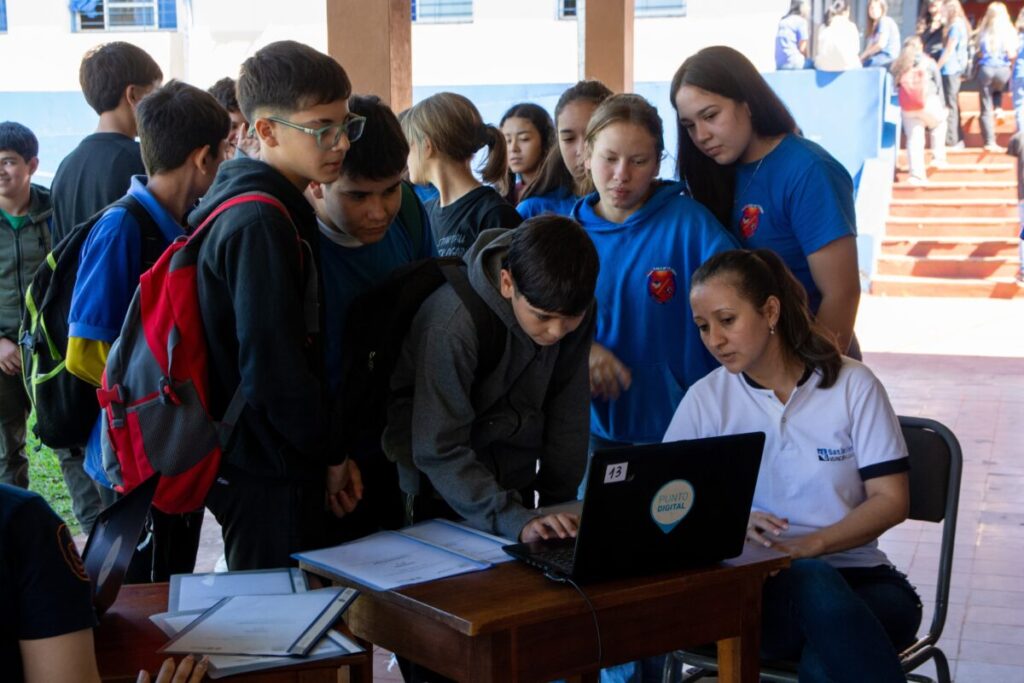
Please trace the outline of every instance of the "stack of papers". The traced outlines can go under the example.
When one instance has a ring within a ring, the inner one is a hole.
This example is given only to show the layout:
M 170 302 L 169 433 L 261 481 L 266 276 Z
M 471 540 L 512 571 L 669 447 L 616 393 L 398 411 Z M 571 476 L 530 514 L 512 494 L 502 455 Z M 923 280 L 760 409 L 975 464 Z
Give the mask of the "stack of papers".
M 331 588 L 309 591 L 302 573 L 296 569 L 208 574 L 176 575 L 171 580 L 168 612 L 149 617 L 171 639 L 161 652 L 210 656 L 209 676 L 214 679 L 235 674 L 304 663 L 362 652 L 363 648 L 330 628 L 359 593 L 353 589 Z
M 447 520 L 435 519 L 396 531 L 384 531 L 339 546 L 292 555 L 297 559 L 336 575 L 346 577 L 358 585 L 381 591 L 489 568 L 495 564 L 512 560 L 501 548 L 514 542 Z

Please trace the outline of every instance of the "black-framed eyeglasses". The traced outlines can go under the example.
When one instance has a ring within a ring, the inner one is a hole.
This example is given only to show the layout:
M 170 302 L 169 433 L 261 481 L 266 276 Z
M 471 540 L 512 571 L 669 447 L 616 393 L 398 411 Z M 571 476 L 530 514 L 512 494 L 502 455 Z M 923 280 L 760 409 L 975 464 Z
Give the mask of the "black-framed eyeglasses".
M 330 150 L 337 146 L 343 134 L 347 137 L 350 143 L 356 142 L 362 135 L 366 119 L 365 117 L 350 113 L 343 122 L 326 126 L 318 129 L 306 127 L 276 116 L 265 116 L 266 119 L 303 132 L 315 137 L 318 148 L 322 150 Z

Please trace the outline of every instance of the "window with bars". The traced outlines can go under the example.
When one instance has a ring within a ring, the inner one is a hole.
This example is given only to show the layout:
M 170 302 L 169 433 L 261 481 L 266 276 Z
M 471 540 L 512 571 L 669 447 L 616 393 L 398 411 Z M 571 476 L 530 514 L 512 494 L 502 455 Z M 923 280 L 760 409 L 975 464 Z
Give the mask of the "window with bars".
M 73 0 L 72 5 L 75 16 L 75 26 L 78 31 L 109 31 L 128 30 L 132 31 L 163 30 L 177 30 L 176 0 Z
M 6 0 L 0 0 L 0 33 L 6 33 L 8 29 L 7 19 Z
M 422 23 L 448 23 L 472 21 L 473 5 L 472 0 L 411 0 L 411 14 L 413 22 Z
M 635 15 L 639 17 L 656 16 L 686 16 L 686 4 L 685 0 L 635 0 Z M 558 18 L 567 19 L 577 17 L 577 0 L 558 0 Z

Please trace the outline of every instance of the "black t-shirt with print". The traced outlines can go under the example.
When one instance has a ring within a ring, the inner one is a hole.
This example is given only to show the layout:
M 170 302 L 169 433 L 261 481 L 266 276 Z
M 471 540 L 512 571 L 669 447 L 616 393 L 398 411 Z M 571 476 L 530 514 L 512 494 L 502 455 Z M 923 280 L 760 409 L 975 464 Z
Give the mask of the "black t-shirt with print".
M 481 186 L 471 191 L 448 206 L 441 207 L 439 198 L 434 198 L 426 203 L 430 226 L 435 239 L 438 257 L 463 256 L 481 231 L 492 228 L 516 228 L 523 220 L 517 211 L 501 197 L 499 193 L 490 186 Z

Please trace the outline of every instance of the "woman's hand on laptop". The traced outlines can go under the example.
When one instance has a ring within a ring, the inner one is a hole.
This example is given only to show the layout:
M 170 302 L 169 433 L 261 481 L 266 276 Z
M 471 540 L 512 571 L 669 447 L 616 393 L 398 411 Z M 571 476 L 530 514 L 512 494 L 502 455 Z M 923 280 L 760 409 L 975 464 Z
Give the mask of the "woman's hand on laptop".
M 575 537 L 579 524 L 579 517 L 575 514 L 562 512 L 544 515 L 533 519 L 524 526 L 520 533 L 520 541 L 526 543 L 557 538 L 562 539 Z

